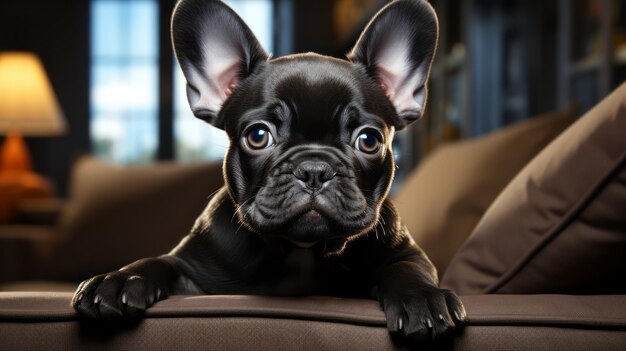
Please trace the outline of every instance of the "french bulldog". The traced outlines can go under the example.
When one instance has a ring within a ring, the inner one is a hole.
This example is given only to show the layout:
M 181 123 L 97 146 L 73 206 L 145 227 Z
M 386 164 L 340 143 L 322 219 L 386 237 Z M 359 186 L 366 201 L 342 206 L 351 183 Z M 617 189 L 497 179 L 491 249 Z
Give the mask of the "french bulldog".
M 396 0 L 386 6 L 372 19 L 345 60 L 308 53 L 271 59 L 244 22 L 220 0 L 182 0 L 177 4 L 172 19 L 172 39 L 177 58 L 186 78 L 188 101 L 195 116 L 227 132 L 231 142 L 224 159 L 225 186 L 214 195 L 188 235 L 169 254 L 140 260 L 118 270 L 91 278 L 79 285 L 71 304 L 85 317 L 103 320 L 116 320 L 140 317 L 152 304 L 173 294 L 251 294 L 285 296 L 325 295 L 377 299 L 386 314 L 387 326 L 392 335 L 418 340 L 435 339 L 449 334 L 467 318 L 462 303 L 453 292 L 439 288 L 435 269 L 423 251 L 415 244 L 387 197 L 395 171 L 391 145 L 394 133 L 423 116 L 427 94 L 426 85 L 437 43 L 438 23 L 432 7 L 423 0 Z

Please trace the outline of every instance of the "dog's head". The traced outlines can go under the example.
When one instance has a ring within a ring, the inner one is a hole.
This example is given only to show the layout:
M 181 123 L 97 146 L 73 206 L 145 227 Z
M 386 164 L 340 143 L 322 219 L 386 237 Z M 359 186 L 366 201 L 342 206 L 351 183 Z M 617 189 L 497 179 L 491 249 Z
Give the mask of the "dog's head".
M 393 179 L 394 164 L 391 146 L 394 133 L 421 117 L 426 103 L 426 83 L 436 46 L 438 27 L 434 10 L 424 1 L 399 0 L 387 5 L 371 21 L 349 55 L 349 61 L 312 54 L 299 54 L 271 60 L 245 23 L 221 1 L 199 0 L 183 0 L 177 5 L 172 22 L 173 45 L 186 79 L 188 99 L 194 115 L 227 132 L 231 141 L 224 163 L 225 180 L 231 197 L 237 208 L 237 216 L 243 225 L 264 237 L 279 237 L 304 246 L 331 239 L 343 243 L 372 229 L 377 223 L 380 209 Z

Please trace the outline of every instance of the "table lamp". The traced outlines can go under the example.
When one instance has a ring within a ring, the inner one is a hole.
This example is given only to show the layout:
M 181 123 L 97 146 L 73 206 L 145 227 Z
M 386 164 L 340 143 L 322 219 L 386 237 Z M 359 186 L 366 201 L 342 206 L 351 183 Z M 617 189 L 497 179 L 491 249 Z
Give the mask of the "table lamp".
M 0 223 L 9 221 L 17 204 L 24 199 L 52 196 L 51 183 L 41 176 L 32 172 L 30 155 L 22 136 L 53 136 L 60 135 L 66 132 L 67 128 L 64 117 L 41 62 L 37 56 L 31 53 L 21 52 L 0 52 L 0 134 L 6 134 L 5 142 L 0 149 Z

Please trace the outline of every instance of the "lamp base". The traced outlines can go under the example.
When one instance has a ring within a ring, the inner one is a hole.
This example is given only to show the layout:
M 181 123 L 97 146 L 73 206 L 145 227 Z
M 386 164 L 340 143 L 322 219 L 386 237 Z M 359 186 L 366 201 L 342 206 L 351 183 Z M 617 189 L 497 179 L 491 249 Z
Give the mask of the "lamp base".
M 30 155 L 23 139 L 19 133 L 11 132 L 8 135 L 0 151 L 0 223 L 5 223 L 10 222 L 14 215 L 15 210 L 18 204 L 23 200 L 30 199 L 51 197 L 52 193 L 52 187 L 50 181 L 43 177 L 32 172 L 31 167 Z

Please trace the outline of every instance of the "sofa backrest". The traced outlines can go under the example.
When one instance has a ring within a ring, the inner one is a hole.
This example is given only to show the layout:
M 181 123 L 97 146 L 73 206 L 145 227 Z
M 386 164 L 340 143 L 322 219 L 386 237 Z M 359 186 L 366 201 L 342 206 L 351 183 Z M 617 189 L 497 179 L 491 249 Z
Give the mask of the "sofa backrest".
M 501 293 L 506 294 L 626 294 L 626 160 L 626 82 L 576 122 L 545 148 L 509 183 L 492 204 L 450 265 L 442 280 L 442 286 L 463 294 Z
M 44 265 L 43 277 L 47 279 L 80 280 L 93 275 L 117 269 L 138 259 L 167 253 L 186 235 L 214 192 L 222 186 L 223 180 L 220 163 L 210 163 L 183 165 L 172 163 L 158 163 L 146 166 L 115 166 L 89 157 L 77 160 L 71 175 L 70 196 L 59 221 L 58 243 Z
M 415 240 L 426 252 L 441 276 L 445 271 L 450 261 L 468 237 L 484 213 L 503 188 L 527 163 L 574 120 L 575 108 L 571 107 L 563 110 L 547 113 L 507 127 L 485 136 L 445 145 L 429 155 L 408 178 L 395 198 L 395 203 L 403 221 Z

